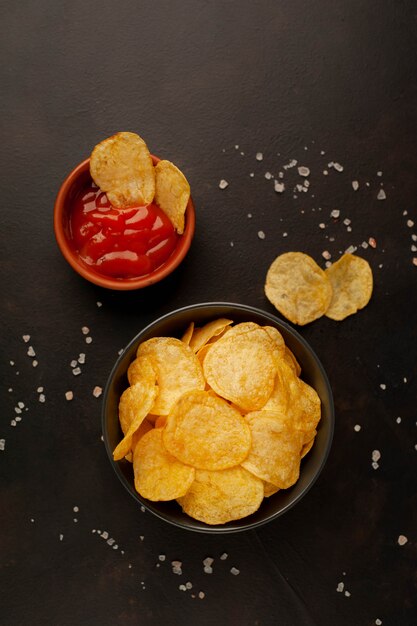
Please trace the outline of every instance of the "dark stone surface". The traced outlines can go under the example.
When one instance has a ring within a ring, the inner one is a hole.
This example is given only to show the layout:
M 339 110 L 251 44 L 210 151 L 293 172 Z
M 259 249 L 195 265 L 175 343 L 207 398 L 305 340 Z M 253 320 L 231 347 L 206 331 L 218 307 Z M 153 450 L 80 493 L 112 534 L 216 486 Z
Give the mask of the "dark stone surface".
M 412 0 L 321 0 L 317 2 L 133 2 L 32 2 L 2 3 L 1 130 L 2 225 L 0 230 L 2 407 L 0 437 L 7 441 L 1 454 L 0 623 L 6 625 L 187 625 L 371 626 L 378 617 L 384 626 L 416 624 L 416 419 L 416 269 L 408 218 L 416 222 L 417 8 Z M 339 324 L 324 318 L 300 330 L 327 368 L 336 404 L 336 433 L 328 463 L 315 486 L 293 510 L 260 530 L 222 538 L 186 533 L 142 512 L 115 477 L 100 439 L 100 401 L 91 396 L 94 385 L 104 385 L 119 350 L 151 319 L 185 304 L 214 300 L 235 301 L 274 311 L 262 292 L 266 269 L 279 252 L 302 249 L 324 265 L 321 252 L 328 249 L 335 258 L 350 245 L 375 237 L 378 247 L 358 250 L 372 265 L 375 281 L 374 298 L 365 310 Z M 60 256 L 52 230 L 52 205 L 62 179 L 100 140 L 119 130 L 139 131 L 155 154 L 174 160 L 189 177 L 197 211 L 197 233 L 186 261 L 170 278 L 149 289 L 129 294 L 102 291 L 77 276 Z M 263 173 L 277 174 L 292 157 L 311 169 L 309 192 L 293 198 L 292 187 L 299 181 L 294 168 L 285 174 L 286 193 L 277 195 Z M 83 351 L 87 356 L 81 377 L 73 377 L 69 362 Z M 22 334 L 29 334 L 40 365 L 33 369 Z M 9 426 L 19 400 L 29 408 L 15 428 Z M 91 529 L 106 530 L 119 546 L 115 551 Z M 342 163 L 345 171 L 321 174 L 330 160 Z M 202 559 L 215 557 L 213 575 L 203 574 Z M 172 575 L 170 560 L 183 561 L 183 576 Z M 94 343 L 86 345 L 80 329 L 88 325 Z M 371 467 L 372 450 L 381 450 L 378 470 Z M 375 199 L 382 181 L 387 194 L 385 202 Z M 46 403 L 38 403 L 37 387 L 45 388 Z M 190 580 L 194 589 L 185 593 L 177 588 Z M 338 222 L 329 217 L 334 207 L 342 212 Z M 72 403 L 63 398 L 68 388 L 75 392 Z M 225 191 L 217 187 L 222 177 L 230 183 Z M 409 538 L 405 546 L 396 543 L 400 533 Z M 335 590 L 342 581 L 351 597 Z M 158 554 L 166 554 L 167 561 L 157 568 Z M 361 187 L 355 194 L 350 181 L 358 179 Z M 240 569 L 240 576 L 230 575 L 232 565 Z M 203 601 L 190 595 L 204 590 Z M 352 233 L 342 223 L 351 218 Z

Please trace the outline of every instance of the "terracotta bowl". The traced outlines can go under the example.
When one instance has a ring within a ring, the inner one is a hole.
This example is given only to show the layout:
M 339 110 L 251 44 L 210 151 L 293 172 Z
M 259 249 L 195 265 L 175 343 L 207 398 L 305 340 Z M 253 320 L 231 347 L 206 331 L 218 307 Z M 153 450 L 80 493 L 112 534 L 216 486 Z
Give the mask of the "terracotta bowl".
M 110 462 L 122 484 L 135 500 L 153 514 L 165 521 L 187 530 L 216 534 L 231 533 L 255 528 L 275 519 L 295 506 L 308 492 L 324 467 L 331 445 L 334 427 L 334 411 L 332 393 L 327 376 L 317 356 L 307 342 L 289 325 L 273 315 L 247 305 L 215 302 L 192 305 L 172 312 L 158 319 L 140 331 L 127 346 L 113 367 L 105 389 L 102 412 L 103 439 Z M 322 414 L 317 429 L 317 435 L 311 451 L 302 459 L 299 480 L 291 488 L 279 491 L 263 501 L 258 511 L 245 518 L 220 525 L 212 526 L 194 519 L 185 514 L 175 501 L 163 502 L 152 502 L 141 497 L 135 489 L 132 463 L 124 459 L 117 462 L 113 461 L 112 452 L 123 436 L 118 419 L 118 407 L 120 396 L 128 386 L 127 369 L 134 359 L 139 344 L 155 336 L 170 336 L 180 338 L 191 321 L 200 326 L 218 317 L 226 317 L 237 323 L 251 321 L 261 325 L 269 325 L 277 328 L 302 367 L 301 378 L 316 390 L 321 400 Z
M 185 257 L 190 247 L 195 228 L 195 209 L 191 197 L 188 203 L 185 215 L 185 232 L 180 236 L 177 246 L 167 261 L 158 268 L 149 274 L 134 278 L 114 278 L 102 275 L 86 265 L 79 257 L 71 242 L 70 229 L 69 225 L 71 210 L 80 190 L 91 182 L 89 167 L 90 160 L 87 159 L 74 168 L 66 178 L 60 188 L 54 206 L 54 231 L 58 245 L 64 257 L 74 270 L 85 279 L 101 287 L 116 290 L 134 290 L 149 286 L 163 279 L 175 270 Z M 152 155 L 154 166 L 158 163 L 160 159 Z

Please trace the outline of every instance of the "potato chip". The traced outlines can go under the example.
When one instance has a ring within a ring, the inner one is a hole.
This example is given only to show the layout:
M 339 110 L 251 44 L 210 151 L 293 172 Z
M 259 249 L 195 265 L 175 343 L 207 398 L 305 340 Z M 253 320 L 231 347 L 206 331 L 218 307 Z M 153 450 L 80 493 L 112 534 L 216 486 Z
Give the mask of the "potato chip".
M 155 194 L 155 171 L 151 157 L 145 142 L 137 134 L 129 132 L 119 132 L 96 145 L 90 157 L 90 170 L 91 176 L 100 189 L 106 193 L 109 200 L 113 206 L 120 208 L 137 205 L 144 205 L 153 201 Z
M 124 391 L 120 399 L 119 406 L 119 417 L 122 429 L 125 436 L 113 452 L 113 457 L 115 461 L 119 460 L 128 454 L 131 448 L 132 440 L 132 436 L 139 427 L 149 412 L 155 401 L 158 391 L 156 386 L 151 386 L 139 381 Z
M 258 411 L 247 414 L 245 418 L 251 429 L 252 445 L 249 454 L 241 465 L 256 476 L 282 489 L 290 488 L 298 479 L 300 466 L 300 455 L 303 443 L 303 434 L 296 430 L 284 414 L 276 412 Z
M 211 525 L 222 524 L 245 517 L 255 512 L 261 504 L 264 494 L 263 481 L 241 467 L 235 467 L 219 471 L 196 470 L 195 479 L 185 496 L 178 498 L 184 512 L 194 518 Z
M 206 354 L 203 363 L 204 374 L 209 385 L 216 393 L 248 411 L 262 408 L 270 396 L 273 390 L 276 366 L 275 355 L 275 346 L 267 333 L 259 325 L 243 323 L 231 328 L 224 336 L 212 345 Z
M 265 497 L 269 497 L 273 495 L 279 491 L 280 489 L 271 483 L 267 482 L 268 481 L 263 481 L 264 487 L 264 495 Z
M 125 457 L 129 462 L 133 463 L 133 452 L 139 440 L 148 432 L 154 427 L 146 418 L 140 425 L 139 427 L 132 436 L 131 446 L 131 450 Z
M 134 384 L 141 381 L 145 382 L 150 385 L 154 385 L 156 382 L 156 373 L 155 369 L 152 365 L 151 361 L 148 357 L 144 356 L 143 357 L 137 358 L 131 363 L 128 369 L 127 374 L 128 380 L 130 385 Z
M 200 363 L 193 351 L 185 344 L 176 338 L 156 337 L 146 341 L 139 346 L 137 353 L 138 357 L 145 356 L 149 358 L 156 372 L 159 392 L 152 409 L 151 413 L 158 415 L 167 415 L 177 400 L 186 392 L 190 390 L 203 390 L 205 386 L 205 381 Z
M 152 429 L 140 439 L 135 448 L 133 461 L 135 488 L 141 496 L 152 501 L 166 501 L 178 498 L 185 495 L 193 482 L 195 474 L 195 469 L 182 463 L 168 453 L 163 445 L 161 429 Z
M 301 325 L 305 325 L 322 316 L 328 308 L 332 297 L 332 290 L 329 278 L 310 256 L 299 252 L 289 252 L 278 256 L 271 265 L 267 273 L 265 288 L 265 294 L 278 311 L 293 323 Z
M 290 417 L 295 428 L 305 433 L 310 433 L 316 429 L 321 417 L 321 402 L 316 390 L 299 378 L 293 378 L 290 382 L 290 395 L 289 408 L 287 414 Z
M 371 297 L 373 289 L 373 276 L 371 268 L 367 261 L 357 256 L 350 254 L 344 254 L 340 259 L 329 267 L 325 272 L 329 279 L 333 290 L 333 295 L 328 308 L 325 313 L 328 318 L 339 321 L 353 314 L 367 305 Z
M 301 368 L 297 360 L 294 355 L 291 351 L 287 346 L 285 346 L 285 350 L 284 359 L 287 364 L 292 370 L 294 374 L 298 377 L 300 376 L 301 372 Z
M 196 353 L 206 344 L 214 337 L 221 334 L 224 330 L 228 326 L 233 323 L 233 321 L 225 318 L 221 318 L 216 320 L 215 320 L 208 323 L 204 326 L 200 328 L 195 329 L 189 344 L 191 348 Z
M 194 329 L 194 322 L 191 322 L 187 328 L 185 332 L 181 338 L 181 342 L 182 341 L 187 345 L 191 344 L 190 343 L 190 341 L 193 335 Z
M 251 444 L 250 431 L 243 417 L 224 400 L 216 396 L 213 392 L 197 391 L 190 391 L 182 396 L 173 407 L 168 417 L 163 433 L 163 440 L 166 448 L 170 453 L 181 461 L 198 469 L 217 470 L 228 468 L 237 465 L 246 458 Z
M 295 380 L 295 375 L 291 367 L 287 363 L 284 358 L 276 369 L 276 374 L 275 376 L 273 390 L 269 398 L 263 408 L 263 410 L 276 411 L 286 414 L 291 400 L 291 394 L 290 381 Z
M 155 193 L 155 201 L 168 217 L 179 234 L 184 233 L 184 217 L 186 209 L 190 196 L 190 187 L 183 173 L 172 163 L 166 160 L 162 160 L 155 167 L 156 184 Z
M 165 425 L 167 421 L 167 416 L 158 416 L 154 424 L 155 428 L 163 428 Z

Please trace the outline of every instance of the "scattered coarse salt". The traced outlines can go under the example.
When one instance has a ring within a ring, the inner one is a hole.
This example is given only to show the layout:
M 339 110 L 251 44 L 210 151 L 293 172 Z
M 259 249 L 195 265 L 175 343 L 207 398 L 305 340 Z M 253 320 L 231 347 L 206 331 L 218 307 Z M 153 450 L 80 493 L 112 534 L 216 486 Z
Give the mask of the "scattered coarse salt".
M 401 423 L 401 417 L 397 417 L 396 419 L 396 423 L 399 424 Z
M 258 238 L 262 240 L 265 239 L 265 235 L 264 231 L 260 230 L 262 231 L 258 231 Z
M 85 359 L 86 357 L 85 353 L 80 353 L 78 358 L 78 362 L 79 364 L 83 364 L 85 363 Z
M 376 240 L 372 237 L 371 236 L 368 240 L 369 245 L 373 248 L 375 249 L 377 246 Z
M 304 177 L 308 177 L 310 174 L 310 170 L 309 168 L 304 166 L 300 166 L 299 168 L 298 166 L 298 172 L 300 176 Z
M 244 151 L 240 151 L 240 155 L 244 156 L 245 154 L 245 152 Z
M 345 218 L 343 221 L 343 223 L 345 226 L 349 226 L 351 224 L 351 220 L 349 218 Z
M 220 557 L 220 560 L 226 560 L 228 558 L 228 554 L 227 553 L 223 553 Z
M 259 152 L 257 153 L 256 154 L 256 160 L 261 161 L 263 160 L 263 153 Z
M 22 338 L 25 343 L 27 343 L 30 339 L 30 335 L 23 335 Z
M 247 216 L 250 220 L 252 218 L 252 214 L 250 213 L 248 213 Z
M 340 214 L 340 210 L 336 209 L 335 209 L 331 211 L 330 216 L 335 219 L 339 218 Z
M 204 599 L 205 595 L 204 591 L 203 593 L 201 590 L 198 594 L 199 599 Z
M 323 170 L 323 175 L 327 176 L 328 174 L 328 170 Z
M 414 221 L 412 220 L 407 220 L 407 225 L 410 229 L 411 228 L 414 226 Z
M 27 351 L 27 355 L 30 357 L 35 357 L 36 355 L 35 351 L 33 347 L 34 346 L 29 346 L 28 350 Z
M 346 590 L 345 593 L 345 595 L 346 597 L 350 597 L 351 595 L 351 593 L 350 592 Z
M 269 180 L 272 178 L 272 174 L 268 171 L 267 171 L 264 176 L 265 176 L 266 179 Z
M 16 421 L 15 419 L 12 419 L 10 423 L 11 426 L 15 427 L 17 422 Z
M 382 177 L 383 172 L 382 171 L 378 171 L 377 174 L 378 177 Z
M 79 508 L 78 506 L 74 506 L 73 508 L 73 512 L 77 512 L 75 513 L 79 512 Z
M 0 451 L 4 451 L 5 449 L 5 445 L 6 441 L 3 437 L 1 440 L 0 438 Z
M 333 167 L 336 171 L 341 172 L 344 170 L 343 166 L 339 163 L 338 162 L 334 162 L 333 165 Z M 330 168 L 330 165 L 329 166 Z
M 416 267 L 417 265 L 417 257 L 413 257 L 412 262 Z
M 361 430 L 361 426 L 358 424 L 354 426 L 354 428 L 355 432 L 359 432 Z
M 171 564 L 173 573 L 178 575 L 182 575 L 182 562 L 180 561 L 172 561 Z
M 382 390 L 386 390 L 386 384 L 381 383 L 380 386 L 380 387 Z
M 353 180 L 355 181 L 352 181 L 352 187 L 354 191 L 357 191 L 359 187 L 359 182 L 357 180 Z
M 159 561 L 164 562 L 166 559 L 166 555 L 162 554 L 161 553 L 158 557 Z
M 98 308 L 101 308 L 102 306 L 102 302 L 98 301 L 97 300 L 96 304 Z
M 404 210 L 402 214 L 404 216 L 408 215 L 408 211 L 406 210 Z
M 235 576 L 239 575 L 240 574 L 240 570 L 234 567 L 233 566 L 230 570 L 230 573 Z
M 384 190 L 384 189 L 381 188 L 378 192 L 377 197 L 378 200 L 385 200 L 386 198 L 386 194 Z
M 92 343 L 92 337 L 88 336 L 85 338 L 85 342 L 88 344 Z
M 411 251 L 414 252 L 416 252 L 417 250 L 417 246 L 413 244 L 411 247 Z
M 214 569 L 210 566 L 204 566 L 204 573 L 208 574 L 212 574 L 213 570 Z
M 107 531 L 103 531 L 100 536 L 102 536 L 100 537 L 106 540 L 109 538 L 109 533 Z
M 381 626 L 382 624 L 382 622 L 378 617 L 375 621 L 376 626 Z
M 407 379 L 405 376 L 403 379 L 404 384 L 405 383 L 407 383 Z
M 211 574 L 213 570 L 212 567 L 211 567 L 214 561 L 214 559 L 210 557 L 208 557 L 203 560 L 204 572 L 208 574 Z
M 288 164 L 284 165 L 283 168 L 284 170 L 290 169 L 296 166 L 297 164 L 297 160 L 295 159 L 291 159 Z
M 339 582 L 336 589 L 337 592 L 343 592 L 344 588 L 344 584 L 343 582 Z
M 331 255 L 329 251 L 326 250 L 322 252 L 322 255 L 324 259 L 329 260 L 331 257 Z
M 180 584 L 179 586 L 179 590 L 184 591 L 188 590 L 187 589 L 185 585 L 184 584 Z
M 76 376 L 80 374 L 81 374 L 81 368 L 77 367 L 72 370 L 73 375 Z
M 93 393 L 93 396 L 97 398 L 101 396 L 103 389 L 102 391 L 102 387 L 98 386 L 95 386 L 92 393 Z
M 64 537 L 64 535 L 62 534 L 59 535 L 59 540 L 62 541 Z
M 254 176 L 254 172 L 252 172 L 248 175 L 253 178 Z
M 106 543 L 110 546 L 113 546 L 115 542 L 116 541 L 112 538 L 109 538 Z
M 237 144 L 234 146 L 237 151 L 239 149 L 239 145 Z
M 381 456 L 381 454 L 379 450 L 374 450 L 372 453 L 372 461 L 374 462 L 378 462 L 380 460 Z
M 331 266 L 332 264 L 332 262 L 330 261 L 326 261 L 325 266 L 327 268 Z
M 78 523 L 78 519 L 77 518 L 73 518 L 73 522 L 76 523 Z
M 144 540 L 144 536 L 139 536 L 141 542 L 142 541 Z
M 91 331 L 90 330 L 87 326 L 84 326 L 81 328 L 81 332 L 85 335 L 89 335 L 87 334 Z
M 15 365 L 14 361 L 10 360 L 9 363 L 12 367 L 13 366 Z
M 187 590 L 192 589 L 193 586 L 191 582 L 189 580 L 185 585 Z
M 363 241 L 361 245 L 362 248 L 367 249 L 369 246 L 368 242 L 364 241 Z
M 285 190 L 285 185 L 277 180 L 275 180 L 274 183 L 274 188 L 275 192 L 279 193 L 283 193 Z
M 140 507 L 141 512 L 144 513 L 146 512 L 146 508 L 142 505 Z
M 413 241 L 417 241 L 417 234 L 412 234 L 411 236 Z
M 44 390 L 44 388 L 45 387 L 41 386 L 37 388 L 37 393 L 42 393 Z
M 39 366 L 38 365 L 38 361 L 37 360 L 33 360 L 32 362 L 32 366 L 35 367 Z
M 70 367 L 73 368 L 74 368 L 78 365 L 78 361 L 76 360 L 72 360 L 70 363 Z
M 320 223 L 319 226 L 320 229 L 325 229 L 325 227 L 326 227 L 324 223 Z
M 357 249 L 357 247 L 352 245 L 350 245 L 345 251 L 346 254 L 353 254 Z
M 46 399 L 45 395 L 43 393 L 39 395 L 39 402 L 44 403 Z
M 73 393 L 72 391 L 69 391 L 65 392 L 65 397 L 67 401 L 68 401 L 72 400 L 74 396 L 73 397 Z
M 222 179 L 221 179 L 219 183 L 219 188 L 221 189 L 225 189 L 229 184 L 226 180 Z
M 21 414 L 22 413 L 22 409 L 21 411 L 20 407 L 16 406 L 18 407 L 15 407 L 14 409 L 17 414 Z
M 399 535 L 397 542 L 401 546 L 405 545 L 408 541 L 408 539 L 407 537 L 403 535 Z

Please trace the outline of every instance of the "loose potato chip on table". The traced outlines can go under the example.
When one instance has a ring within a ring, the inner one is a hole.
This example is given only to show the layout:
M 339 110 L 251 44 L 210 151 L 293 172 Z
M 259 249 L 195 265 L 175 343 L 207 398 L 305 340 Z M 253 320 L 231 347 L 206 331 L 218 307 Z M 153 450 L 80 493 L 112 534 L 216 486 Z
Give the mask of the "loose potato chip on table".
M 190 196 L 190 187 L 183 173 L 172 163 L 166 160 L 161 160 L 155 167 L 156 186 L 155 189 L 155 201 L 169 218 L 179 234 L 184 233 L 185 219 L 184 217 Z
M 206 353 L 203 363 L 204 375 L 209 385 L 216 393 L 248 411 L 262 408 L 272 393 L 274 383 L 276 363 L 275 358 L 275 346 L 268 334 L 260 327 L 255 324 L 244 324 L 235 325 L 220 339 L 214 343 Z
M 188 391 L 198 389 L 203 390 L 205 386 L 205 381 L 200 363 L 193 351 L 184 343 L 176 338 L 162 337 L 155 337 L 139 345 L 137 353 L 137 358 L 145 356 L 149 358 L 156 372 L 159 393 L 150 412 L 157 415 L 168 415 L 172 407 L 182 394 Z
M 332 288 L 329 278 L 310 256 L 299 252 L 289 252 L 278 256 L 271 265 L 267 273 L 265 287 L 266 296 L 279 312 L 292 322 L 301 325 L 307 324 L 322 316 L 328 309 L 332 295 Z
M 334 320 L 340 321 L 353 314 L 367 305 L 371 297 L 373 289 L 373 277 L 371 268 L 367 261 L 357 256 L 350 254 L 344 254 L 339 260 L 327 268 L 325 272 L 329 279 L 332 286 L 333 294 L 328 308 L 326 311 L 326 316 Z
M 246 458 L 251 444 L 251 440 L 249 428 L 241 414 L 233 408 L 224 400 L 211 392 L 199 391 L 191 391 L 181 396 L 172 409 L 168 417 L 163 433 L 163 439 L 166 449 L 174 456 L 183 462 L 199 469 L 216 470 L 224 469 L 237 465 Z
M 240 466 L 218 471 L 196 470 L 195 479 L 188 491 L 183 497 L 179 498 L 179 502 L 184 512 L 196 519 L 211 525 L 222 524 L 245 517 L 253 513 L 259 508 L 264 496 L 264 482 Z
M 166 451 L 162 441 L 162 431 L 158 427 L 150 431 L 140 439 L 135 448 L 133 460 L 134 470 L 135 488 L 141 496 L 153 501 L 166 501 L 179 498 L 185 494 L 193 482 L 195 474 L 195 469 L 180 462 Z
M 106 139 L 95 146 L 90 158 L 90 172 L 93 179 L 100 189 L 106 193 L 111 204 L 118 208 L 147 204 L 153 201 L 155 194 L 155 170 L 150 153 L 143 139 L 133 132 L 120 132 Z
M 303 434 L 293 428 L 286 415 L 278 412 L 259 411 L 247 414 L 246 419 L 251 429 L 252 443 L 249 454 L 242 464 L 244 468 L 263 480 L 276 486 L 281 489 L 287 489 L 298 480 L 300 467 L 301 453 L 303 442 Z

